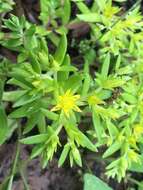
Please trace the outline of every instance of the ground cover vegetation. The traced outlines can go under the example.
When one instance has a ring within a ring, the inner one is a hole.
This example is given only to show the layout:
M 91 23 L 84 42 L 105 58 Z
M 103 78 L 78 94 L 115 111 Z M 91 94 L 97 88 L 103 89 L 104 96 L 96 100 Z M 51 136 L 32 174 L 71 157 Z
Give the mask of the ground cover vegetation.
M 127 188 L 130 190 L 136 186 L 139 190 L 143 189 L 143 185 L 142 181 L 132 178 L 132 172 L 143 173 L 143 50 L 143 19 L 141 1 L 134 1 L 128 8 L 126 0 L 95 0 L 91 1 L 77 0 L 43 0 L 39 1 L 40 7 L 40 11 L 36 22 L 25 14 L 15 14 L 15 9 L 17 2 L 10 0 L 0 0 L 0 44 L 2 48 L 13 54 L 17 58 L 14 60 L 4 55 L 1 55 L 0 64 L 0 145 L 5 144 L 13 137 L 17 143 L 17 147 L 12 169 L 9 175 L 1 186 L 2 189 L 11 190 L 14 179 L 17 172 L 17 165 L 22 143 L 33 147 L 29 159 L 33 159 L 38 156 L 41 158 L 41 167 L 46 169 L 56 154 L 58 157 L 58 166 L 63 167 L 68 164 L 72 167 L 76 165 L 82 168 L 84 160 L 84 151 L 96 158 L 101 159 L 106 163 L 105 175 L 109 178 L 114 178 L 119 183 L 124 180 L 128 180 L 132 185 Z M 85 183 L 84 190 L 96 189 L 96 183 L 101 185 L 101 190 L 112 189 L 98 178 L 89 174 L 85 174 L 84 179 Z M 29 189 L 28 184 L 24 179 L 25 189 Z M 89 167 L 85 172 L 89 173 Z

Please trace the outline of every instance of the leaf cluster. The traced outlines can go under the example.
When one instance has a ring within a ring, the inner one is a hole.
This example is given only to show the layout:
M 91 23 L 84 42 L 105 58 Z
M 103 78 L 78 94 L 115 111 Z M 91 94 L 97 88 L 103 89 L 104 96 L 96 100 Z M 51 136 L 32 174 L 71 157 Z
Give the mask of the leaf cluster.
M 24 16 L 19 17 L 12 15 L 7 19 L 3 19 L 3 27 L 7 32 L 2 32 L 0 39 L 0 44 L 6 48 L 17 53 L 17 61 L 13 65 L 10 61 L 5 59 L 1 61 L 0 72 L 1 81 L 0 86 L 0 144 L 4 143 L 7 138 L 9 138 L 18 126 L 15 121 L 26 118 L 26 123 L 22 129 L 23 137 L 20 142 L 26 144 L 35 144 L 30 157 L 33 158 L 40 155 L 42 159 L 42 166 L 46 167 L 49 161 L 53 159 L 54 154 L 58 149 L 62 152 L 59 158 L 59 166 L 63 165 L 68 155 L 71 167 L 75 163 L 82 167 L 82 162 L 80 148 L 86 148 L 92 151 L 96 152 L 99 148 L 106 147 L 103 158 L 112 157 L 113 161 L 106 168 L 108 177 L 117 177 L 119 182 L 126 175 L 126 171 L 133 168 L 134 164 L 141 165 L 141 161 L 143 137 L 143 73 L 143 55 L 142 51 L 143 17 L 140 11 L 140 6 L 137 4 L 128 11 L 124 11 L 121 6 L 123 1 L 99 0 L 95 0 L 90 8 L 82 1 L 55 1 L 41 0 L 40 25 L 35 25 L 27 21 Z M 86 39 L 82 46 L 83 65 L 81 70 L 72 60 L 72 56 L 68 52 L 69 43 L 67 38 L 68 28 L 65 26 L 70 23 L 79 23 L 83 21 L 87 22 L 91 29 L 90 34 L 90 39 Z M 75 4 L 79 11 L 75 19 L 70 19 L 71 11 L 71 3 Z M 10 114 L 6 114 L 6 102 L 12 102 L 12 110 Z M 4 87 L 8 84 L 15 87 L 15 90 L 5 92 Z M 66 142 L 63 142 L 61 137 L 63 132 L 66 134 Z M 30 135 L 35 127 L 37 131 L 37 135 Z M 52 43 L 54 47 L 53 51 L 48 47 Z M 84 130 L 81 126 L 88 126 L 88 131 Z M 83 45 L 88 43 L 88 48 Z M 92 68 L 97 68 L 91 73 Z M 60 19 L 61 25 L 57 20 Z M 88 125 L 85 120 L 89 121 Z

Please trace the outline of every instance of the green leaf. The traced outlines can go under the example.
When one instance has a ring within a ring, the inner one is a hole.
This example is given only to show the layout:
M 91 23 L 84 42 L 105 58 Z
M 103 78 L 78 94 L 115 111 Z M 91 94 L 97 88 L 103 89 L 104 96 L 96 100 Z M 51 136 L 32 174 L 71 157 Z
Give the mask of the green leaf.
M 11 136 L 13 132 L 18 126 L 16 122 L 12 120 L 8 120 L 7 117 L 6 113 L 5 112 L 4 107 L 1 103 L 0 105 L 0 145 L 4 143 L 10 136 L 11 138 Z
M 108 89 L 112 90 L 114 88 L 123 86 L 126 82 L 127 81 L 119 77 L 117 78 L 118 77 L 114 78 L 111 76 L 110 75 L 107 79 L 106 78 L 104 82 L 103 80 L 102 86 L 104 89 Z
M 82 81 L 82 76 L 79 74 L 75 74 L 71 76 L 70 76 L 68 80 L 67 79 L 66 83 L 64 82 L 63 84 L 65 91 L 69 89 L 72 89 L 70 90 L 74 92 L 81 87 Z
M 6 1 L 3 0 L 1 1 L 0 2 L 0 14 L 3 13 L 5 14 L 7 12 L 13 9 L 12 8 L 12 7 L 14 4 L 13 0 L 7 0 L 9 1 L 5 0 Z
M 85 14 L 78 14 L 77 17 L 81 20 L 87 22 L 92 22 L 90 23 L 99 22 L 101 21 L 101 18 L 99 14 L 95 13 L 87 13 Z
M 0 103 L 1 103 L 3 95 L 3 91 L 4 83 L 2 79 L 0 82 Z
M 13 91 L 5 92 L 3 94 L 3 101 L 11 101 L 11 102 L 15 101 L 22 96 L 28 91 L 25 90 L 17 90 Z
M 14 72 L 12 74 L 14 78 L 13 80 L 13 78 L 8 81 L 8 84 L 14 84 L 20 86 L 25 89 L 26 87 L 26 89 L 33 88 L 33 85 L 25 79 L 25 77 L 21 75 Z
M 66 158 L 69 152 L 70 148 L 69 144 L 67 144 L 65 145 L 60 157 L 58 164 L 59 167 L 62 166 L 65 161 Z
M 19 21 L 21 20 L 17 19 L 19 18 L 14 15 L 11 15 L 11 18 L 6 20 L 5 18 L 4 23 L 4 25 L 9 29 L 12 31 L 19 32 L 19 29 L 20 31 L 22 27 L 21 26 L 21 25 Z
M 31 159 L 32 159 L 39 155 L 40 154 L 41 154 L 45 147 L 44 147 L 42 143 L 42 145 L 40 144 L 36 146 L 32 149 L 31 157 L 30 155 Z
M 82 145 L 82 146 L 87 148 L 92 151 L 96 151 L 96 148 L 94 144 L 88 139 L 86 135 L 85 135 L 81 132 L 79 130 L 78 135 L 79 140 L 78 138 L 79 143 Z
M 74 159 L 75 162 L 81 167 L 82 167 L 82 162 L 80 153 L 78 149 L 74 146 L 73 148 L 72 146 L 72 150 L 70 151 L 72 151 L 72 155 Z
M 59 116 L 57 116 L 59 115 L 55 113 L 43 108 L 41 108 L 41 111 L 48 119 L 53 120 L 57 120 Z
M 69 70 L 70 72 L 71 68 L 70 63 L 71 61 L 70 60 L 70 56 L 68 55 L 66 55 L 63 61 L 62 67 L 61 67 L 59 72 L 57 74 L 58 81 L 64 81 L 68 79 L 69 75 Z M 70 68 L 70 69 L 66 70 L 67 71 L 63 71 L 63 67 L 65 66 L 68 67 L 69 68 Z M 75 72 L 76 68 L 72 66 L 74 69 Z
M 37 72 L 39 75 L 41 72 L 40 63 L 39 63 L 37 58 L 35 54 L 31 51 L 30 50 L 29 57 L 30 61 L 32 66 L 36 73 Z
M 116 71 L 118 75 L 125 75 L 133 73 L 133 69 L 131 65 L 126 65 L 128 66 L 122 67 Z
M 49 135 L 47 134 L 42 134 L 38 135 L 32 136 L 25 138 L 21 139 L 20 142 L 24 144 L 36 144 L 43 143 L 47 140 L 48 140 Z
M 35 102 L 24 105 L 21 107 L 17 109 L 10 113 L 9 117 L 12 118 L 19 118 L 27 116 L 29 116 L 29 115 L 34 113 L 38 111 L 40 108 L 38 104 L 38 100 L 37 102 Z
M 81 2 L 85 0 L 72 0 L 78 3 L 77 4 L 77 5 L 80 11 L 85 14 L 90 13 L 90 9 L 85 5 L 86 4 Z
M 96 133 L 98 140 L 101 141 L 103 132 L 103 127 L 101 123 L 99 115 L 97 113 L 95 108 L 94 107 L 93 105 L 92 110 L 92 117 L 93 123 Z
M 121 140 L 121 142 L 115 141 L 105 152 L 103 155 L 103 158 L 105 158 L 111 155 L 120 149 L 123 143 Z
M 124 2 L 128 0 L 126 0 L 113 0 L 116 2 Z
M 138 181 L 138 190 L 143 190 L 143 181 Z
M 2 42 L 4 43 L 2 43 L 3 45 L 4 46 L 10 49 L 16 49 L 18 47 L 19 48 L 22 44 L 21 40 L 19 39 L 21 38 L 17 39 L 19 38 L 15 39 L 11 39 L 13 38 L 10 39 Z
M 40 40 L 40 45 L 43 52 L 44 50 L 44 52 L 48 57 L 49 53 L 49 52 L 46 39 L 43 37 L 41 37 Z
M 106 78 L 108 74 L 109 70 L 110 60 L 110 53 L 107 53 L 104 61 L 103 64 L 101 71 L 101 74 L 103 78 Z
M 29 92 L 25 94 L 18 99 L 13 105 L 14 108 L 17 107 L 24 105 L 25 105 L 34 101 L 40 98 L 41 96 L 41 94 L 39 94 L 29 95 Z
M 107 119 L 106 122 L 109 133 L 112 138 L 118 135 L 119 133 L 119 132 L 116 126 L 112 123 L 110 119 Z
M 60 40 L 59 44 L 54 56 L 54 59 L 60 66 L 63 62 L 64 58 L 66 54 L 67 48 L 67 39 L 65 34 L 63 35 L 62 36 Z
M 34 25 L 32 25 L 25 31 L 24 36 L 24 46 L 27 51 L 30 51 L 38 46 L 38 40 L 36 38 L 35 34 L 36 30 L 36 26 Z
M 38 127 L 40 133 L 45 133 L 46 131 L 46 124 L 45 115 L 44 117 L 43 113 L 40 112 L 39 114 Z
M 110 90 L 106 90 L 102 89 L 101 91 L 97 92 L 98 97 L 103 100 L 110 98 L 112 96 L 112 92 Z
M 115 66 L 115 70 L 118 71 L 119 67 L 120 69 L 121 61 L 121 54 L 119 54 L 117 58 L 116 65 Z
M 74 72 L 78 70 L 73 66 L 72 66 L 68 65 L 70 66 L 66 65 L 68 66 L 64 65 L 66 66 L 61 66 L 60 69 L 60 71 L 66 71 L 66 73 L 69 71 L 73 71 Z
M 28 120 L 28 121 L 24 129 L 23 134 L 25 134 L 32 130 L 35 126 L 37 123 L 39 119 L 39 112 L 35 112 L 37 113 L 32 114 Z
M 101 1 L 96 0 L 96 2 L 100 10 L 103 11 L 104 10 L 106 5 L 106 1 L 104 0 L 99 0 Z
M 95 176 L 91 174 L 88 174 L 88 173 L 84 175 L 84 190 L 114 190 L 111 188 L 104 182 Z
M 40 53 L 39 51 L 38 58 L 38 59 L 40 63 L 43 70 L 44 70 L 48 69 L 49 65 L 49 58 L 47 53 L 44 52 L 46 51 L 41 51 Z
M 70 0 L 64 0 L 64 5 L 63 10 L 62 10 L 64 14 L 62 16 L 62 20 L 63 24 L 67 24 L 69 22 L 71 13 L 71 4 Z
M 141 173 L 143 173 L 143 153 L 140 157 L 141 162 L 137 163 L 139 162 L 132 162 L 130 168 L 129 166 L 129 171 Z
M 10 138 L 15 130 L 18 126 L 16 121 L 8 119 L 8 128 L 7 129 L 3 129 L 0 133 L 0 145 L 4 143 L 6 140 Z
M 82 91 L 82 96 L 86 96 L 90 87 L 91 82 L 91 78 L 89 74 L 87 72 L 84 77 L 84 81 Z
M 127 93 L 122 93 L 122 96 L 123 100 L 131 104 L 136 104 L 137 102 L 137 98 L 131 94 Z
M 0 144 L 2 144 L 4 142 L 5 138 L 6 134 L 7 136 L 8 130 L 8 123 L 7 116 L 5 112 L 4 108 L 2 104 L 0 104 Z

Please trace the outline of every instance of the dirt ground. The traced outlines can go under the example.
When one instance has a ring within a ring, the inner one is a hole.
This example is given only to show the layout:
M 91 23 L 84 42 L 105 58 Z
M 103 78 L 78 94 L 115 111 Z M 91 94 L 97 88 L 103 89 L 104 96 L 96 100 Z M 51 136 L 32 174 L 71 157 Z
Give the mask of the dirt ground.
M 25 176 L 27 177 L 27 181 L 29 184 L 31 190 L 78 190 L 82 189 L 82 182 L 80 178 L 80 175 L 78 175 L 78 168 L 58 168 L 57 164 L 57 160 L 55 159 L 51 162 L 47 168 L 43 170 L 40 165 L 40 160 L 38 159 L 32 159 L 34 160 L 28 162 L 28 165 L 25 171 Z M 12 162 L 15 150 L 15 144 L 5 144 L 7 145 L 3 145 L 0 149 L 0 183 L 2 183 L 5 177 L 9 174 L 11 166 L 12 166 Z M 24 190 L 24 185 L 22 179 L 21 179 L 19 174 L 16 174 L 13 186 L 13 190 Z M 29 153 L 30 152 L 29 147 L 23 146 L 22 146 L 20 158 L 21 160 L 20 166 L 28 159 Z

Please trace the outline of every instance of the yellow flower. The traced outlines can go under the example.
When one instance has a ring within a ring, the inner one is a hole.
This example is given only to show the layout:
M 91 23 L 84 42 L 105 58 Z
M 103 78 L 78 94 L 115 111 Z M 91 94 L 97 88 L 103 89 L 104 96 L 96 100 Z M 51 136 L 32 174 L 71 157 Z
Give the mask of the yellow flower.
M 56 106 L 52 108 L 51 112 L 52 111 L 56 111 L 60 110 L 64 112 L 67 117 L 69 117 L 69 115 L 72 110 L 74 111 L 81 112 L 80 108 L 77 105 L 79 98 L 80 100 L 80 95 L 73 95 L 71 91 L 72 90 L 67 90 L 65 94 L 58 97 L 58 102 Z

